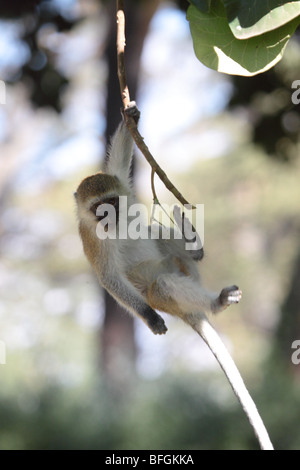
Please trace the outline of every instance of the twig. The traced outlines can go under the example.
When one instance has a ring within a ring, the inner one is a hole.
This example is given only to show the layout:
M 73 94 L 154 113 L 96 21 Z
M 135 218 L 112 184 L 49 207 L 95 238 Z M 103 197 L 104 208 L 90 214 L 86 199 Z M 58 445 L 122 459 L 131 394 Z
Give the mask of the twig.
M 127 84 L 126 75 L 125 62 L 124 58 L 126 41 L 125 36 L 125 23 L 124 4 L 123 0 L 118 0 L 117 3 L 117 57 L 118 79 L 119 79 L 121 96 L 124 108 L 124 109 L 128 106 L 130 102 L 130 98 L 129 91 Z
M 125 37 L 125 23 L 124 4 L 123 0 L 117 0 L 117 55 L 118 75 L 120 86 L 120 91 L 124 109 L 130 104 L 130 97 L 129 90 L 127 85 L 125 63 L 124 59 L 125 45 L 126 42 Z M 132 118 L 125 113 L 125 121 L 130 132 L 136 144 L 152 168 L 152 175 L 157 174 L 166 187 L 176 198 L 180 202 L 184 205 L 189 203 L 182 195 L 168 178 L 166 174 L 161 168 L 152 155 L 149 150 L 137 128 L 137 126 L 133 118 Z M 155 192 L 153 194 L 154 201 L 157 200 Z M 196 208 L 193 205 L 192 208 Z
M 160 204 L 156 193 L 154 181 L 155 175 L 155 171 L 152 167 L 151 176 L 151 186 L 153 197 L 153 204 Z

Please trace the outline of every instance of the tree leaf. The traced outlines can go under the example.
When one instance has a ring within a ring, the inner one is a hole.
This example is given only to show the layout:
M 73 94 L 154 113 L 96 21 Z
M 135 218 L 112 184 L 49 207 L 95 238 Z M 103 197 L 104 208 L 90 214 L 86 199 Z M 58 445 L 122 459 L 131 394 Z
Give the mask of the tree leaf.
M 188 8 L 187 15 L 191 31 L 195 53 L 198 59 L 208 67 L 223 73 L 246 76 L 251 76 L 266 71 L 277 63 L 282 57 L 283 53 L 288 41 L 298 25 L 298 19 L 295 19 L 280 28 L 252 38 L 242 40 L 238 39 L 233 35 L 228 23 L 223 3 L 219 0 L 214 0 L 211 5 L 211 9 L 209 13 L 202 12 L 193 5 Z
M 244 39 L 260 35 L 278 28 L 289 22 L 300 15 L 300 0 L 288 1 L 290 0 L 270 0 L 266 1 L 258 0 L 223 0 L 230 28 L 235 37 L 239 39 Z
M 190 0 L 190 3 L 194 4 L 200 11 L 207 13 L 209 13 L 211 4 L 211 0 Z

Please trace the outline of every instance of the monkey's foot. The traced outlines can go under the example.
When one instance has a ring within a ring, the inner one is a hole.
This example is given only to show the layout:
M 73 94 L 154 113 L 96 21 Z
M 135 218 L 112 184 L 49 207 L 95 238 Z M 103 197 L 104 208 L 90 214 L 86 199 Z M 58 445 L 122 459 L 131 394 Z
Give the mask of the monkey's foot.
M 223 288 L 219 296 L 213 305 L 212 310 L 214 313 L 218 313 L 219 311 L 223 310 L 233 303 L 238 303 L 241 299 L 242 295 L 242 291 L 236 286 L 234 285 L 229 287 Z
M 125 109 L 125 113 L 129 116 L 133 118 L 135 120 L 136 124 L 138 123 L 140 116 L 140 112 L 136 105 L 136 103 L 135 101 L 131 101 Z
M 151 330 L 155 335 L 159 334 L 160 335 L 164 334 L 167 332 L 167 328 L 163 319 L 163 318 L 158 315 L 157 315 L 151 319 L 147 321 L 147 324 Z
M 227 287 L 222 290 L 219 297 L 220 304 L 225 307 L 228 306 L 233 303 L 237 303 L 241 300 L 242 294 L 242 292 L 238 287 L 234 285 L 234 286 Z

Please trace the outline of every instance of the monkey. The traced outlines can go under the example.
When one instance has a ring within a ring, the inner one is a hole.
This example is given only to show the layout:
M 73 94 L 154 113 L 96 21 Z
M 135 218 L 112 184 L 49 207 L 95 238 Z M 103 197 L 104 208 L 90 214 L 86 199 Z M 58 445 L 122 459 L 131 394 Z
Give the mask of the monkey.
M 203 258 L 204 252 L 198 240 L 198 249 L 186 251 L 183 242 L 184 238 L 178 240 L 171 237 L 167 239 L 126 240 L 112 239 L 99 240 L 96 233 L 96 225 L 101 221 L 97 215 L 97 210 L 102 204 L 114 206 L 117 226 L 119 222 L 119 196 L 127 196 L 129 206 L 137 202 L 132 187 L 130 172 L 133 149 L 133 139 L 123 119 L 112 139 L 104 171 L 88 177 L 81 182 L 75 194 L 78 209 L 79 223 L 79 230 L 86 256 L 94 268 L 101 285 L 121 304 L 130 312 L 140 317 L 155 334 L 165 334 L 167 330 L 164 320 L 155 310 L 162 311 L 185 319 L 185 315 L 197 315 L 198 310 L 216 313 L 239 301 L 242 295 L 237 286 L 225 287 L 218 296 L 204 289 L 200 284 L 200 278 L 196 263 Z M 138 122 L 139 112 L 135 104 L 127 107 L 126 112 Z M 174 219 L 180 224 L 180 216 L 186 224 L 184 213 L 181 216 L 179 207 L 175 206 Z M 106 219 L 106 232 L 109 224 Z M 128 218 L 127 213 L 122 216 Z
M 130 176 L 134 143 L 125 121 L 124 113 L 137 124 L 141 115 L 134 101 L 129 106 L 123 110 L 123 119 L 111 140 L 103 171 L 87 177 L 80 183 L 75 194 L 80 234 L 85 254 L 95 271 L 101 285 L 128 311 L 143 320 L 155 335 L 164 335 L 167 331 L 165 321 L 157 311 L 164 312 L 180 318 L 192 326 L 208 345 L 219 362 L 254 427 L 257 436 L 263 435 L 263 447 L 270 448 L 271 444 L 263 423 L 231 357 L 207 318 L 206 313 L 215 314 L 240 301 L 242 296 L 241 290 L 235 285 L 223 288 L 218 295 L 202 287 L 198 266 L 204 256 L 204 250 L 199 235 L 192 230 L 192 225 L 176 205 L 173 212 L 174 220 L 182 236 L 178 238 L 171 236 L 167 239 L 163 239 L 161 226 L 157 227 L 158 237 L 137 238 L 133 240 L 128 237 L 116 236 L 116 229 L 133 218 L 121 208 L 121 197 L 127 197 L 128 208 L 137 202 Z M 186 250 L 187 232 L 193 232 L 194 250 Z M 249 406 L 252 410 L 252 414 L 247 412 Z M 147 229 L 150 234 L 150 225 Z

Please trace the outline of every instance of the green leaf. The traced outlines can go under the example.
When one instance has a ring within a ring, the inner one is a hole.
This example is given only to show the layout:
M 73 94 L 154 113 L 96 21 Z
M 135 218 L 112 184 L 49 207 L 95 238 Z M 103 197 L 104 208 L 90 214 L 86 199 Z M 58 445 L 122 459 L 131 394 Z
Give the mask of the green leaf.
M 223 0 L 230 28 L 235 37 L 239 39 L 244 39 L 260 35 L 278 28 L 289 22 L 300 15 L 300 0 L 288 1 L 290 0 L 270 0 L 266 1 L 260 0 Z
M 221 0 L 212 0 L 211 9 L 209 13 L 204 13 L 192 5 L 188 8 L 187 15 L 191 31 L 195 53 L 198 59 L 208 67 L 223 73 L 246 76 L 251 76 L 265 71 L 272 67 L 281 59 L 287 43 L 297 26 L 299 20 L 295 19 L 282 27 L 259 36 L 243 40 L 235 38 L 228 24 L 224 6 Z
M 191 3 L 196 6 L 199 10 L 205 13 L 209 13 L 211 4 L 211 0 L 190 0 L 190 4 Z

